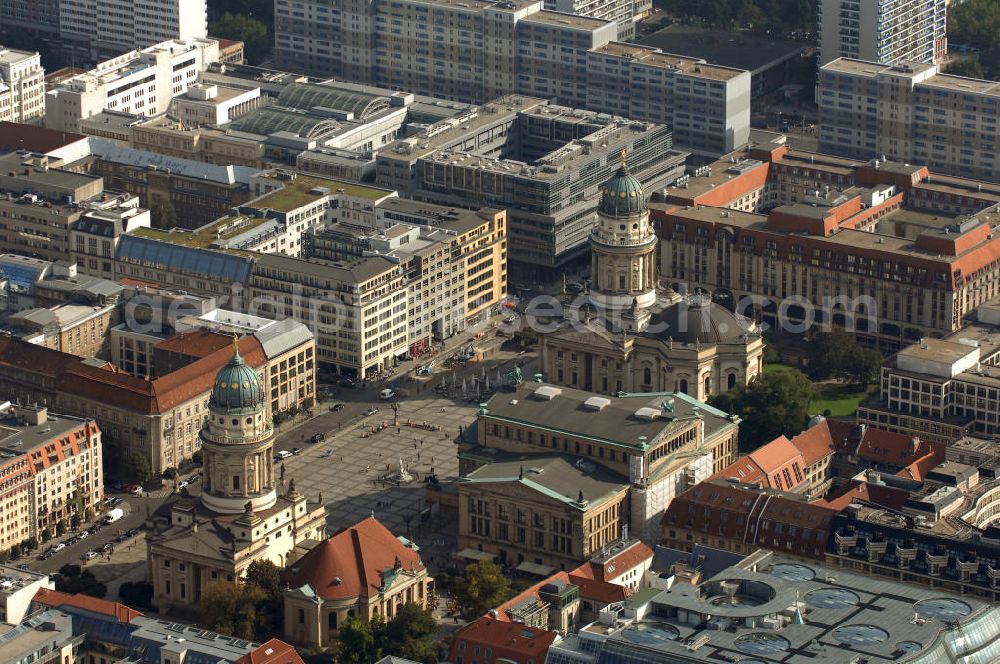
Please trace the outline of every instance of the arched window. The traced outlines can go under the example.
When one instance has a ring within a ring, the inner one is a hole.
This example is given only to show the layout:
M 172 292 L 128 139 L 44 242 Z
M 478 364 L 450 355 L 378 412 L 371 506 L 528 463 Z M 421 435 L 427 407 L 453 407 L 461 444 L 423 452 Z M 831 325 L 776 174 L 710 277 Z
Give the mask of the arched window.
M 733 389 L 736 385 L 737 377 L 735 373 L 729 373 L 727 381 L 727 389 Z
M 679 392 L 686 394 L 688 391 L 688 381 L 685 379 L 681 379 L 679 382 Z
M 651 385 L 651 368 L 647 367 L 643 369 L 643 385 Z

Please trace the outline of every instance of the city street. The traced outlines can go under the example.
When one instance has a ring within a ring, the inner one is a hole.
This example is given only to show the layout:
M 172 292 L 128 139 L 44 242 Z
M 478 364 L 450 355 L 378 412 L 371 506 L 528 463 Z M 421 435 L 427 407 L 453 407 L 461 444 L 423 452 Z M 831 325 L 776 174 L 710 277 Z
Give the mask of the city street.
M 124 494 L 108 494 L 122 498 L 123 502 L 117 507 L 127 507 L 125 516 L 111 524 L 105 525 L 97 532 L 75 542 L 45 560 L 38 560 L 38 555 L 61 542 L 67 542 L 75 535 L 92 524 L 86 524 L 78 530 L 50 540 L 42 545 L 30 555 L 22 556 L 12 563 L 16 565 L 25 564 L 35 571 L 52 574 L 65 564 L 83 564 L 85 568 L 103 560 L 98 558 L 85 564 L 80 557 L 88 551 L 96 550 L 100 551 L 105 544 L 112 543 L 116 550 L 134 542 L 136 538 L 132 537 L 123 542 L 115 542 L 117 537 L 131 530 L 141 528 L 148 515 L 153 513 L 166 499 L 170 491 L 166 489 L 140 497 Z M 103 561 L 106 561 L 109 554 L 105 553 Z M 106 508 L 100 515 L 107 513 Z

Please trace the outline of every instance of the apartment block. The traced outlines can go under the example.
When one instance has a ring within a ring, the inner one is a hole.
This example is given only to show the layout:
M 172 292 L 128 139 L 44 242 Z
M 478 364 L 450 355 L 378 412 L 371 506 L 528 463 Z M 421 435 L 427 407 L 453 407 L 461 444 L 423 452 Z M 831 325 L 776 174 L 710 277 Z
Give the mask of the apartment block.
M 7 550 L 12 546 L 31 538 L 41 541 L 45 532 L 53 536 L 58 523 L 68 528 L 73 515 L 82 521 L 98 512 L 103 498 L 103 480 L 101 431 L 93 420 L 49 413 L 44 406 L 8 406 L 0 415 L 0 473 L 9 489 L 0 502 L 4 526 L 0 531 L 0 548 Z
M 169 40 L 194 40 L 207 38 L 207 6 L 205 0 L 137 0 L 133 1 L 111 0 L 60 0 L 59 5 L 59 25 L 60 39 L 69 44 L 76 43 L 95 57 L 105 54 L 117 54 L 133 49 L 144 49 Z
M 1000 83 L 940 73 L 938 66 L 932 64 L 902 63 L 892 66 L 844 58 L 830 62 L 820 69 L 817 89 L 819 150 L 825 153 L 863 159 L 884 156 L 890 160 L 925 164 L 933 171 L 965 178 L 995 182 L 1000 180 L 998 125 L 1000 118 Z
M 477 0 L 473 2 L 416 0 L 333 3 L 326 0 L 282 0 L 276 5 L 275 58 L 279 67 L 325 77 L 331 76 L 472 103 L 483 103 L 509 93 L 552 99 L 557 103 L 670 126 L 681 149 L 713 155 L 724 154 L 746 143 L 749 130 L 750 76 L 748 71 L 716 66 L 699 59 L 668 55 L 657 49 L 618 42 L 619 24 L 614 21 L 545 10 L 541 0 Z M 592 3 L 597 14 L 620 3 Z
M 395 142 L 376 155 L 376 182 L 399 191 L 402 196 L 454 207 L 487 206 L 507 209 L 512 267 L 525 273 L 527 278 L 550 280 L 571 262 L 586 262 L 590 230 L 596 221 L 595 211 L 602 187 L 618 167 L 621 151 L 625 149 L 634 174 L 651 190 L 665 186 L 682 176 L 686 154 L 672 149 L 671 133 L 667 127 L 558 106 L 530 97 L 504 97 L 458 118 L 430 126 L 416 135 Z
M 598 0 L 545 0 L 544 9 L 556 12 L 589 17 L 616 22 L 617 28 L 617 40 L 624 41 L 631 39 L 636 36 L 636 24 L 650 13 L 652 9 L 652 0 L 617 0 L 610 2 L 602 2 Z
M 940 63 L 947 53 L 946 12 L 947 0 L 819 0 L 819 62 L 821 66 L 841 57 L 865 60 L 891 66 L 908 61 L 922 63 Z
M 0 120 L 15 122 L 24 122 L 44 115 L 45 109 L 44 97 L 45 91 L 44 77 L 45 73 L 41 65 L 40 56 L 37 52 L 21 51 L 0 47 Z
M 816 328 L 847 327 L 862 341 L 892 351 L 926 337 L 946 335 L 962 327 L 965 316 L 1000 293 L 1000 239 L 995 230 L 1000 187 L 931 173 L 925 166 L 881 160 L 863 162 L 788 149 L 779 135 L 760 133 L 754 146 L 704 167 L 653 197 L 651 219 L 659 226 L 661 274 L 673 275 L 673 289 L 702 289 L 727 306 L 777 328 L 802 332 Z
M 196 83 L 198 75 L 210 63 L 219 60 L 218 41 L 200 38 L 165 41 L 137 50 L 133 50 L 101 62 L 94 68 L 61 81 L 46 92 L 44 126 L 61 131 L 79 132 L 81 121 L 105 110 L 151 116 L 164 113 L 174 97 L 185 93 L 190 85 Z

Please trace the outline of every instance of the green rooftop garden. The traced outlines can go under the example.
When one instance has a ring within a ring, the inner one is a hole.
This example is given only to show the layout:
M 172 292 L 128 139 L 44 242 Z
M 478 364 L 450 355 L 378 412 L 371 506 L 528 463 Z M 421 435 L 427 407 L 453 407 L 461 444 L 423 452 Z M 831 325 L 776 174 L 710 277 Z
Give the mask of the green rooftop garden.
M 385 196 L 390 192 L 383 189 L 342 181 L 302 175 L 298 175 L 294 180 L 278 180 L 285 186 L 281 189 L 267 194 L 251 202 L 255 207 L 269 208 L 279 212 L 285 213 L 303 206 L 317 199 L 318 195 L 309 192 L 313 189 L 319 187 L 328 189 L 332 195 L 343 189 L 345 195 L 372 200 L 376 200 Z
M 195 248 L 210 248 L 212 243 L 218 239 L 228 239 L 249 231 L 270 220 L 266 218 L 250 218 L 244 217 L 236 218 L 228 216 L 194 231 L 188 231 L 176 229 L 170 231 L 150 228 L 139 228 L 132 233 L 137 236 L 149 238 Z M 220 235 L 217 231 L 221 227 L 227 225 L 231 226 L 238 220 L 244 222 L 235 228 L 229 228 Z

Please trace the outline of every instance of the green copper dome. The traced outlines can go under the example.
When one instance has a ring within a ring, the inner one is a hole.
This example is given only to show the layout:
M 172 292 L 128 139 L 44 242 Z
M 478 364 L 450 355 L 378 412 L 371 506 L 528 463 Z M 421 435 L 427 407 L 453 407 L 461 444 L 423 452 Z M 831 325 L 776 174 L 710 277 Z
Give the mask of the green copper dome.
M 645 200 L 641 182 L 629 173 L 623 158 L 621 166 L 614 176 L 610 179 L 602 193 L 599 210 L 603 214 L 611 216 L 625 216 L 637 214 L 645 210 Z
M 212 392 L 210 405 L 215 408 L 231 411 L 242 410 L 255 410 L 264 404 L 264 393 L 263 386 L 256 372 L 248 366 L 236 349 L 232 358 L 217 374 Z

